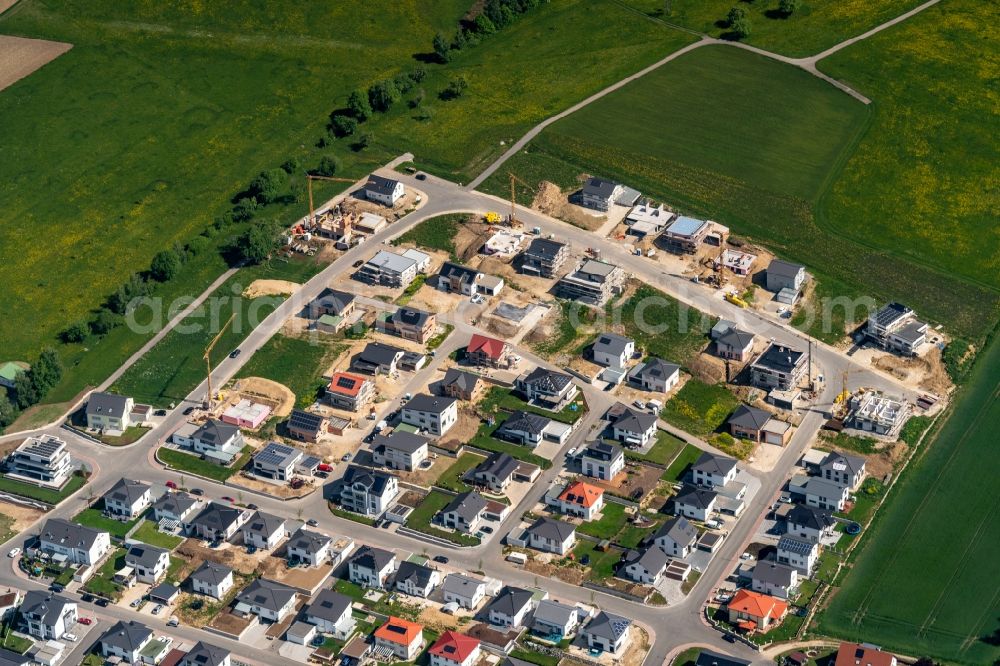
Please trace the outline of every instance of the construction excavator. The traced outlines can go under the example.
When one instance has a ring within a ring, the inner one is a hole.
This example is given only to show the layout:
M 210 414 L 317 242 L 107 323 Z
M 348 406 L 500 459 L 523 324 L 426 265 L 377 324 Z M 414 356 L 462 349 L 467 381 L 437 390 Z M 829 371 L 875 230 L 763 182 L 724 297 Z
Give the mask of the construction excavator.
M 233 312 L 228 320 L 205 349 L 203 356 L 206 363 L 207 373 L 207 391 L 204 406 L 207 411 L 211 411 L 213 407 L 214 397 L 212 383 L 212 367 L 210 354 L 224 333 L 232 323 L 236 316 L 236 312 Z

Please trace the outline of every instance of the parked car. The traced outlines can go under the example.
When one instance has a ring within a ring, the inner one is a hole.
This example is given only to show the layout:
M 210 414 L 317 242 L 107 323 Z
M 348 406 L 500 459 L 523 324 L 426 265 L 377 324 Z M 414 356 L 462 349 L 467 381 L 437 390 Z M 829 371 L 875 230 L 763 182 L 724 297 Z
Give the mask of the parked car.
M 171 616 L 167 623 L 167 626 L 171 627 L 175 627 L 179 626 L 179 619 L 175 616 Z
M 67 632 L 62 635 L 62 639 L 72 642 L 76 642 L 78 640 L 76 635 L 72 633 L 68 632 Z
M 364 260 L 356 260 L 352 265 L 353 268 L 357 268 L 361 266 L 365 263 Z
M 159 409 L 154 411 L 154 416 L 162 417 L 167 415 L 165 414 L 167 414 L 166 410 L 162 409 Z
M 93 620 L 91 618 L 87 617 L 80 617 L 78 620 L 79 623 L 86 626 L 93 624 Z
M 187 416 L 194 412 L 195 407 L 191 406 L 190 406 L 186 408 L 185 408 L 182 413 L 185 416 Z
M 140 598 L 136 598 L 130 603 L 130 607 L 132 608 L 136 608 L 142 603 L 142 599 Z
M 426 174 L 422 172 L 418 172 L 415 176 L 416 179 L 422 181 L 426 180 L 427 176 Z
M 307 525 L 314 527 L 318 526 L 318 524 L 319 524 L 317 520 L 313 518 L 311 518 L 307 520 Z
M 341 460 L 344 462 L 347 462 L 351 460 L 351 453 L 346 453 L 342 456 Z
M 324 471 L 317 471 L 314 476 L 318 478 L 325 479 L 329 477 L 329 473 Z
M 257 510 L 259 509 L 258 505 L 257 505 L 253 503 L 249 503 L 251 504 L 247 504 L 247 509 L 252 510 Z
M 56 593 L 62 593 L 66 587 L 63 585 L 58 583 L 54 583 L 49 586 L 49 590 Z
M 100 597 L 96 599 L 95 604 L 100 607 L 105 607 L 109 606 L 110 601 L 106 598 Z
M 197 496 L 201 496 L 205 493 L 202 489 L 198 488 L 194 488 L 190 490 L 190 494 Z
M 443 555 L 438 555 L 433 558 L 433 561 L 443 564 L 447 564 L 449 562 L 449 558 Z
M 567 452 L 566 456 L 570 458 L 574 457 L 577 451 L 577 447 L 571 447 Z
M 154 607 L 151 611 L 153 615 L 157 615 L 161 612 L 163 608 L 163 604 L 158 604 L 158 605 Z
M 298 477 L 291 479 L 290 486 L 292 489 L 297 489 L 301 488 L 304 484 L 304 480 Z
M 89 593 L 84 593 L 81 597 L 82 602 L 90 603 L 94 601 L 95 599 L 94 595 L 93 595 Z
M 229 354 L 229 358 L 234 359 L 238 357 L 242 351 L 238 348 L 234 350 Z
M 172 480 L 168 480 L 165 484 L 166 487 L 172 489 L 176 489 L 178 488 L 178 484 Z
M 317 470 L 323 472 L 330 472 L 333 470 L 332 466 L 326 463 L 322 463 L 317 466 Z M 348 455 L 349 458 L 349 454 Z
M 9 551 L 8 556 L 10 558 L 16 558 L 20 554 L 21 550 L 19 547 L 15 547 Z
M 249 554 L 253 554 L 257 551 L 257 547 L 252 545 L 247 545 L 246 548 L 246 553 Z
M 493 533 L 494 529 L 492 527 L 488 526 L 483 526 L 481 529 L 483 533 L 489 534 Z
M 227 501 L 231 503 L 235 503 L 235 499 L 233 497 L 229 496 L 222 496 L 220 499 L 224 501 Z

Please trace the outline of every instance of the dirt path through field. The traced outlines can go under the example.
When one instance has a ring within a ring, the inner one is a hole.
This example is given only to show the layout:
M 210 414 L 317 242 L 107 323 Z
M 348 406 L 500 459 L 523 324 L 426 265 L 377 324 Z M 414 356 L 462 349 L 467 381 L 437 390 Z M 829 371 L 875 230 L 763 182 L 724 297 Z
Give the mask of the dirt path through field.
M 28 75 L 72 48 L 71 44 L 42 40 L 0 35 L 0 91 Z M 4 0 L 0 0 L 0 13 L 12 4 Z

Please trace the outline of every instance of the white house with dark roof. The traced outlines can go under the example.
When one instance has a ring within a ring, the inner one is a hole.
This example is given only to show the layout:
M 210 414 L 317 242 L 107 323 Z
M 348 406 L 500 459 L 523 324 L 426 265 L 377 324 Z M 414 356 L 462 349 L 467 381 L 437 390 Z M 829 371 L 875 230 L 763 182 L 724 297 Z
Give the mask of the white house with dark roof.
M 447 432 L 457 421 L 457 413 L 458 399 L 446 396 L 434 396 L 426 394 L 418 394 L 402 406 L 401 417 L 402 422 L 415 426 L 435 436 L 440 436 Z
M 468 534 L 472 534 L 477 531 L 484 518 L 488 504 L 487 500 L 481 495 L 473 490 L 455 496 L 439 513 L 439 518 L 443 526 Z
M 642 412 L 626 407 L 611 424 L 612 438 L 630 447 L 637 448 L 645 447 L 656 438 L 658 419 L 656 415 Z
M 716 509 L 718 495 L 713 491 L 690 485 L 684 485 L 673 499 L 674 514 L 680 516 L 705 522 Z
M 388 206 L 393 206 L 405 193 L 405 186 L 399 181 L 372 174 L 364 186 L 363 191 L 366 199 Z
M 153 639 L 153 632 L 142 623 L 134 621 L 119 621 L 100 637 L 99 643 L 101 655 L 106 658 L 116 657 L 127 663 L 140 663 L 140 654 L 143 650 Z M 151 663 L 157 663 L 157 659 Z
M 486 614 L 491 624 L 511 628 L 523 625 L 526 617 L 534 608 L 533 593 L 527 590 L 510 586 L 505 586 L 500 591 L 486 607 Z
M 474 296 L 478 290 L 478 281 L 482 274 L 478 271 L 463 265 L 452 262 L 444 262 L 441 267 L 436 284 L 438 290 L 446 292 L 458 293 L 468 296 Z
M 846 485 L 820 477 L 812 477 L 800 474 L 792 476 L 788 486 L 789 492 L 793 499 L 812 507 L 829 510 L 834 512 L 843 511 L 850 494 L 850 490 Z
M 476 467 L 473 473 L 474 481 L 487 487 L 494 493 L 500 493 L 506 490 L 519 466 L 518 461 L 508 454 L 496 452 L 492 454 Z
M 619 571 L 620 576 L 639 583 L 654 586 L 663 574 L 669 561 L 665 552 L 658 547 L 652 546 L 642 551 L 631 550 L 626 553 L 622 561 Z
M 286 544 L 286 556 L 291 559 L 306 563 L 310 566 L 315 567 L 329 561 L 332 539 L 324 534 L 301 528 L 293 533 Z
M 410 596 L 428 598 L 433 590 L 440 584 L 440 573 L 435 569 L 419 563 L 406 560 L 400 563 L 395 575 L 395 586 L 397 590 Z
M 605 480 L 611 480 L 624 470 L 625 458 L 621 446 L 598 440 L 587 445 L 580 457 L 583 474 L 589 477 Z
M 350 465 L 339 483 L 339 492 L 337 496 L 341 505 L 345 509 L 370 516 L 380 515 L 384 512 L 399 493 L 399 482 L 398 477 L 384 472 L 369 469 L 355 465 Z
M 252 457 L 252 473 L 257 477 L 274 481 L 288 481 L 296 474 L 296 467 L 303 458 L 303 452 L 298 449 L 274 442 L 270 442 Z
M 297 593 L 295 589 L 279 582 L 264 578 L 257 578 L 237 594 L 233 607 L 234 612 L 241 614 L 253 614 L 264 620 L 271 622 L 281 622 L 294 611 L 297 599 Z
M 820 556 L 820 547 L 818 542 L 813 539 L 784 535 L 778 541 L 776 559 L 779 564 L 783 564 L 795 569 L 804 576 L 810 577 Z
M 242 529 L 244 544 L 262 550 L 272 550 L 288 535 L 287 522 L 285 518 L 260 511 L 256 511 L 253 515 L 244 525 Z
M 231 655 L 230 651 L 220 647 L 206 643 L 202 641 L 198 641 L 194 646 L 181 660 L 178 666 L 231 666 Z
M 582 635 L 586 641 L 589 648 L 593 650 L 599 650 L 617 655 L 621 653 L 629 643 L 632 621 L 626 618 L 601 611 L 591 620 L 583 630 Z
M 103 497 L 104 513 L 115 518 L 130 520 L 140 516 L 152 503 L 152 487 L 148 484 L 138 481 L 122 478 L 113 485 Z
M 421 463 L 428 458 L 429 451 L 428 446 L 430 439 L 419 435 L 401 430 L 395 430 L 388 436 L 376 435 L 372 442 L 372 456 L 375 464 L 398 470 L 409 471 L 416 470 Z
M 866 474 L 866 460 L 862 457 L 840 452 L 830 452 L 818 466 L 819 474 L 822 478 L 844 486 L 853 491 L 859 487 Z
M 763 560 L 756 564 L 751 575 L 751 587 L 753 591 L 784 599 L 794 596 L 798 588 L 798 572 L 795 568 L 769 560 Z
M 323 589 L 314 597 L 312 602 L 306 609 L 304 615 L 306 621 L 316 626 L 320 632 L 332 635 L 339 640 L 344 640 L 353 633 L 356 623 L 352 615 L 352 598 L 330 589 Z
M 60 518 L 51 518 L 46 520 L 39 535 L 39 549 L 56 559 L 79 565 L 94 565 L 111 549 L 109 532 L 89 528 Z
M 518 410 L 511 413 L 499 428 L 494 431 L 494 437 L 533 448 L 544 441 L 549 441 L 560 445 L 564 443 L 572 430 L 567 424 L 561 423 L 540 415 L 524 411 Z
M 349 560 L 349 581 L 367 588 L 385 589 L 389 579 L 396 567 L 396 555 L 390 551 L 366 545 L 358 549 Z
M 190 521 L 184 524 L 185 531 L 189 534 L 210 541 L 229 541 L 250 518 L 253 512 L 233 506 L 229 506 L 216 502 L 211 502 Z
M 198 512 L 203 506 L 203 502 L 198 498 L 182 492 L 166 492 L 152 504 L 154 520 L 159 521 L 170 521 L 180 524 L 187 520 Z
M 25 632 L 35 638 L 42 640 L 58 640 L 77 623 L 78 615 L 78 605 L 76 601 L 45 591 L 37 590 L 29 590 L 25 594 L 18 612 Z
M 626 374 L 626 380 L 632 387 L 652 392 L 667 393 L 678 385 L 680 378 L 680 366 L 655 357 L 653 357 L 633 368 Z
M 811 507 L 796 503 L 785 516 L 787 534 L 801 538 L 820 540 L 824 537 L 832 535 L 837 522 L 828 510 Z
M 676 558 L 684 558 L 691 554 L 696 547 L 699 531 L 682 516 L 677 516 L 667 520 L 661 525 L 653 536 L 652 542 L 667 555 Z
M 635 352 L 635 340 L 613 333 L 601 333 L 591 347 L 591 354 L 594 362 L 605 367 L 617 369 L 624 369 Z
M 391 374 L 397 371 L 397 366 L 406 351 L 395 346 L 377 342 L 369 342 L 364 349 L 352 359 L 350 368 L 355 371 L 374 375 L 381 374 Z
M 141 543 L 135 543 L 128 547 L 125 558 L 125 564 L 133 569 L 137 580 L 142 583 L 155 584 L 165 575 L 170 563 L 170 552 L 165 549 Z
M 541 551 L 564 555 L 571 550 L 576 541 L 575 526 L 562 521 L 541 517 L 525 530 L 525 534 L 529 546 Z
M 749 359 L 755 344 L 755 337 L 753 333 L 742 331 L 728 321 L 726 327 L 717 334 L 714 328 L 712 337 L 715 343 L 717 355 L 721 358 L 739 362 L 743 362 Z
M 528 401 L 550 409 L 560 408 L 565 403 L 571 400 L 576 396 L 578 389 L 570 375 L 542 367 L 538 367 L 531 371 L 517 378 L 514 386 Z
M 866 336 L 880 348 L 905 355 L 915 355 L 922 345 L 926 342 L 927 324 L 916 319 L 914 312 L 909 307 L 897 302 L 891 302 L 871 313 L 864 331 Z
M 588 177 L 579 193 L 579 201 L 581 205 L 592 209 L 605 212 L 609 210 L 625 192 L 625 187 L 621 184 L 605 179 L 597 177 Z
M 132 424 L 131 415 L 134 408 L 134 402 L 131 397 L 105 392 L 94 392 L 89 396 L 85 411 L 86 419 L 88 428 L 112 434 L 125 432 Z
M 205 560 L 198 569 L 190 575 L 189 580 L 192 590 L 197 593 L 206 595 L 218 599 L 224 598 L 234 584 L 233 570 L 225 565 Z
M 556 642 L 572 635 L 579 625 L 582 612 L 578 607 L 548 599 L 543 599 L 537 603 L 532 618 L 531 628 L 534 633 L 542 637 Z
M 242 433 L 238 426 L 215 419 L 208 419 L 205 423 L 198 427 L 190 437 L 190 446 L 194 452 L 199 454 L 206 459 L 226 465 L 230 464 L 237 457 L 242 453 L 245 443 Z
M 725 486 L 735 480 L 737 472 L 736 460 L 727 456 L 707 452 L 703 452 L 691 467 L 692 480 L 697 485 L 711 488 Z
M 486 595 L 486 583 L 482 580 L 460 573 L 452 573 L 445 577 L 441 588 L 443 598 L 445 603 L 455 603 L 465 609 L 471 610 L 476 608 Z

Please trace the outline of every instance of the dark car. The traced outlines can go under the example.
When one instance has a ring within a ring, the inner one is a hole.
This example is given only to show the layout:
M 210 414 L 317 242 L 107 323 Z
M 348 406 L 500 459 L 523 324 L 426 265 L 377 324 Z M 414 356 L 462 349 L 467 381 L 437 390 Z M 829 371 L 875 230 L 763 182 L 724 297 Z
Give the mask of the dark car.
M 325 479 L 329 477 L 329 473 L 324 471 L 319 471 L 315 472 L 314 476 L 318 478 Z
M 363 441 L 365 443 L 372 443 L 376 434 L 374 431 L 365 436 L 365 437 Z
M 183 410 L 183 415 L 186 416 L 190 415 L 194 410 L 196 408 L 193 406 L 189 406 Z
M 447 564 L 449 562 L 449 558 L 445 556 L 441 555 L 438 555 L 433 558 L 433 561 L 443 564 Z
M 258 505 L 257 505 L 253 503 L 249 503 L 251 504 L 247 504 L 246 508 L 250 510 L 257 510 L 259 509 Z
M 62 593 L 66 587 L 62 584 L 54 583 L 49 586 L 49 590 L 56 593 Z
M 163 417 L 161 416 L 166 416 L 167 412 L 163 409 L 159 409 L 154 411 L 154 416 L 158 416 Z
M 240 354 L 241 350 L 237 348 L 237 349 L 233 350 L 229 355 L 229 358 L 233 359 L 237 358 Z
M 200 496 L 204 495 L 204 490 L 199 488 L 194 488 L 189 491 L 191 495 Z
M 105 607 L 109 606 L 109 600 L 105 598 L 101 597 L 96 599 L 95 604 L 100 607 Z
M 737 642 L 736 641 L 735 637 L 731 634 L 727 633 L 723 635 L 723 639 L 728 642 L 733 643 Z
M 317 520 L 312 518 L 307 520 L 307 524 L 310 526 L 315 527 L 319 524 Z
M 484 533 L 489 534 L 493 533 L 494 529 L 492 527 L 488 526 L 484 526 L 480 528 Z
M 235 499 L 233 497 L 229 496 L 223 496 L 222 495 L 221 500 L 226 501 L 230 503 L 235 503 Z
M 92 594 L 86 593 L 81 596 L 81 600 L 84 602 L 89 603 L 94 602 L 95 598 Z
M 357 268 L 361 266 L 365 263 L 364 260 L 356 260 L 352 265 L 352 267 Z
M 426 180 L 427 176 L 425 173 L 420 172 L 415 175 L 415 179 L 422 181 Z

